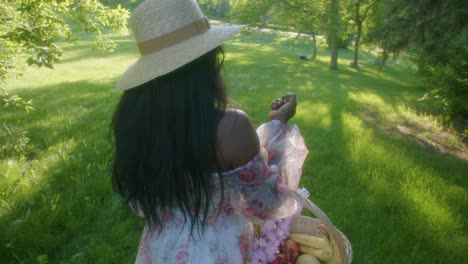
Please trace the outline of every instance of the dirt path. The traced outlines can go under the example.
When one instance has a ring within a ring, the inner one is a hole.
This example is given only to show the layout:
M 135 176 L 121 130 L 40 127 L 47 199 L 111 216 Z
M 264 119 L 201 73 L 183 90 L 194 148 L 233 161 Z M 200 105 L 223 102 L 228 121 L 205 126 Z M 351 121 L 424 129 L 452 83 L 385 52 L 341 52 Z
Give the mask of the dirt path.
M 247 26 L 247 30 L 248 29 L 255 31 L 263 32 L 268 33 L 274 33 L 284 35 L 293 36 L 312 37 L 312 35 L 304 33 L 289 31 L 285 31 L 267 28 L 263 28 L 250 26 Z M 232 24 L 217 20 L 210 20 L 210 24 L 215 26 L 222 25 L 232 25 Z M 317 34 L 316 38 L 319 39 L 323 39 L 326 37 Z

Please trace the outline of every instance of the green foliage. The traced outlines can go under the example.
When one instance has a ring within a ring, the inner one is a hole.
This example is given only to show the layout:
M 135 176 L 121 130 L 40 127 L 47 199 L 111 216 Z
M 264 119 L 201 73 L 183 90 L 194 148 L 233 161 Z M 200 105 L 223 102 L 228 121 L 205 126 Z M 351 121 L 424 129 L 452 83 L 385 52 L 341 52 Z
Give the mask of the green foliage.
M 384 49 L 397 55 L 403 51 L 407 51 L 411 54 L 418 66 L 420 74 L 426 78 L 429 90 L 424 99 L 437 100 L 445 109 L 446 115 L 450 117 L 468 117 L 468 76 L 467 65 L 468 51 L 467 47 L 468 33 L 467 17 L 468 11 L 462 1 L 455 0 L 445 1 L 402 1 L 389 1 L 381 2 L 380 22 L 375 24 L 371 34 L 372 38 L 378 42 Z
M 58 62 L 63 54 L 61 48 L 56 42 L 65 39 L 71 41 L 73 36 L 72 29 L 84 31 L 95 35 L 95 47 L 102 50 L 113 51 L 116 44 L 102 34 L 102 30 L 111 29 L 122 34 L 127 34 L 127 20 L 130 13 L 119 5 L 112 9 L 105 6 L 96 0 L 6 0 L 0 4 L 0 83 L 8 78 L 22 76 L 22 60 L 26 57 L 27 66 L 35 65 L 39 67 L 43 66 L 52 69 L 54 64 Z M 32 109 L 32 100 L 26 101 L 16 95 L 8 95 L 2 90 L 0 94 L 1 103 L 5 107 L 11 105 L 24 109 L 28 112 Z
M 118 6 L 113 9 L 106 7 L 96 0 L 31 0 L 6 0 L 0 4 L 0 81 L 15 75 L 18 58 L 26 57 L 26 61 L 29 66 L 34 65 L 52 68 L 54 63 L 58 62 L 63 53 L 57 42 L 63 39 L 72 40 L 72 27 L 94 34 L 96 38 L 96 48 L 112 51 L 115 46 L 113 42 L 102 34 L 102 30 L 108 28 L 123 34 L 127 33 L 127 21 L 129 14 L 127 10 Z
M 16 55 L 20 53 L 21 49 L 20 46 L 4 38 L 3 35 L 7 32 L 13 30 L 13 24 L 19 23 L 19 18 L 14 10 L 14 6 L 10 4 L 2 3 L 0 5 L 0 82 L 4 81 L 7 77 L 11 76 L 15 77 L 21 75 L 16 69 L 18 60 Z
M 109 6 L 114 8 L 119 6 L 119 5 L 129 10 L 134 10 L 140 3 L 144 1 L 145 0 L 100 0 L 100 2 L 107 6 Z
M 285 25 L 289 29 L 304 33 L 304 32 L 312 34 L 315 40 L 315 35 L 319 33 L 325 33 L 329 45 L 331 50 L 331 57 L 330 68 L 337 70 L 338 48 L 347 47 L 347 36 L 344 32 L 345 25 L 341 16 L 343 6 L 339 0 L 325 1 L 289 0 L 285 1 L 271 0 L 252 1 L 244 0 L 240 0 L 235 3 L 230 15 L 236 22 L 248 23 L 264 27 L 268 18 L 279 22 L 279 28 L 284 29 Z M 315 41 L 314 42 L 314 53 L 313 57 L 315 57 L 316 49 Z
M 26 100 L 22 98 L 17 95 L 11 95 L 3 89 L 0 89 L 0 95 L 1 105 L 5 108 L 9 107 L 13 107 L 16 109 L 20 109 L 25 110 L 28 114 L 30 110 L 34 110 L 32 103 L 33 100 Z
M 24 158 L 25 155 L 30 148 L 29 143 L 30 140 L 27 134 L 27 131 L 21 129 L 13 126 L 9 126 L 4 122 L 3 125 L 0 129 L 1 134 L 0 138 L 2 143 L 0 143 L 0 160 L 9 157 L 13 157 Z
M 37 257 L 36 260 L 38 264 L 46 264 L 50 263 L 48 261 L 48 256 L 46 255 L 41 255 Z
M 320 34 L 326 31 L 326 28 L 323 23 L 326 17 L 326 2 L 324 1 L 290 0 L 292 1 L 283 2 L 280 15 L 283 22 L 284 23 L 299 32 Z
M 419 67 L 419 73 L 426 77 L 429 89 L 424 99 L 435 101 L 442 105 L 444 111 L 448 117 L 459 117 L 468 118 L 468 65 L 468 51 L 466 48 L 468 33 L 468 29 L 465 28 L 461 34 L 457 35 L 453 35 L 451 41 L 444 47 L 436 47 L 443 50 L 434 51 L 432 54 L 419 54 L 420 51 L 414 51 L 415 57 Z
M 270 14 L 275 11 L 275 0 L 263 0 L 255 1 L 243 0 L 239 0 L 234 3 L 230 11 L 229 16 L 234 22 L 252 25 L 252 26 L 256 26 L 255 25 L 264 27 L 266 26 L 268 17 L 272 15 Z
M 354 36 L 354 59 L 351 66 L 358 67 L 359 65 L 358 59 L 359 51 L 359 47 L 361 43 L 361 40 L 363 33 L 365 22 L 367 22 L 369 16 L 371 16 L 374 10 L 373 6 L 377 5 L 378 0 L 355 0 L 347 2 L 347 8 L 346 8 L 349 12 L 345 15 L 345 19 L 349 21 L 349 24 L 353 24 L 355 28 L 355 32 L 351 35 Z
M 231 1 L 233 0 L 199 0 L 198 3 L 205 15 L 207 15 L 211 17 L 215 17 L 219 19 L 226 19 L 231 9 Z M 239 1 L 234 1 L 237 2 Z

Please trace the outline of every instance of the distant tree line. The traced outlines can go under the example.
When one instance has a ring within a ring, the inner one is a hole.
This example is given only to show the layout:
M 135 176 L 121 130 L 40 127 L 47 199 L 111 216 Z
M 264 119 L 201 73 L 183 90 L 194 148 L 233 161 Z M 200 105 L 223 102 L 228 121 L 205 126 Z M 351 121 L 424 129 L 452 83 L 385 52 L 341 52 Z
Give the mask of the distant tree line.
M 381 70 L 384 68 L 389 57 L 396 57 L 404 53 L 409 55 L 418 67 L 418 73 L 425 78 L 428 91 L 423 99 L 435 102 L 442 106 L 447 117 L 468 119 L 468 25 L 468 8 L 464 0 L 446 0 L 442 1 L 424 0 L 270 0 L 199 0 L 201 7 L 212 16 L 239 23 L 244 23 L 261 27 L 273 26 L 281 29 L 288 29 L 310 34 L 313 40 L 312 55 L 315 59 L 317 47 L 316 35 L 325 35 L 330 49 L 330 69 L 338 69 L 337 61 L 339 48 L 346 48 L 351 45 L 354 52 L 353 60 L 350 66 L 359 68 L 359 49 L 362 43 L 379 46 L 381 51 L 377 61 Z
M 403 53 L 409 54 L 418 67 L 418 71 L 427 81 L 428 91 L 424 99 L 433 100 L 441 104 L 447 116 L 468 119 L 468 26 L 468 9 L 464 0 L 446 0 L 442 1 L 424 0 L 250 0 L 197 0 L 201 7 L 208 16 L 238 23 L 245 23 L 261 27 L 272 26 L 310 34 L 313 40 L 312 57 L 316 57 L 317 47 L 316 35 L 325 35 L 330 49 L 330 69 L 338 69 L 338 48 L 346 48 L 353 43 L 354 56 L 351 67 L 359 67 L 359 49 L 362 42 L 379 46 L 382 51 L 378 60 L 382 70 L 390 56 L 396 57 Z M 50 67 L 58 61 L 63 52 L 57 42 L 62 39 L 71 39 L 75 30 L 81 30 L 95 34 L 97 48 L 113 50 L 113 42 L 101 33 L 103 28 L 110 28 L 119 32 L 126 32 L 128 13 L 144 0 L 89 0 L 85 1 L 71 0 L 3 0 L 0 4 L 0 81 L 22 74 L 17 68 L 18 61 L 26 58 L 27 64 Z
M 114 8 L 118 7 L 119 5 L 122 7 L 127 9 L 131 11 L 135 9 L 140 3 L 144 1 L 145 0 L 100 0 L 101 3 L 107 6 Z

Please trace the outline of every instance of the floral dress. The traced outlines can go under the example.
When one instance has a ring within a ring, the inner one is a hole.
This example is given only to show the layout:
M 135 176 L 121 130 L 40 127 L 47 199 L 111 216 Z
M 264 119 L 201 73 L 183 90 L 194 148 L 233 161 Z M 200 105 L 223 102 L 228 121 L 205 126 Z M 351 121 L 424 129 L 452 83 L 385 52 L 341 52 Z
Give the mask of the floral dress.
M 163 216 L 164 228 L 157 228 L 149 229 L 146 224 L 140 240 L 136 263 L 174 263 L 178 264 L 189 263 L 217 264 L 236 263 L 253 263 L 252 252 L 254 237 L 254 224 L 260 224 L 267 219 L 274 217 L 287 217 L 297 211 L 297 203 L 288 196 L 289 189 L 297 189 L 302 171 L 302 166 L 308 151 L 299 130 L 296 125 L 289 126 L 278 121 L 274 120 L 260 126 L 257 131 L 261 146 L 259 152 L 251 161 L 240 167 L 222 173 L 224 191 L 223 202 L 209 211 L 207 225 L 201 233 L 195 228 L 192 233 L 189 221 L 185 222 L 182 213 L 176 210 Z M 219 201 L 221 197 L 220 176 L 214 173 L 211 186 L 213 201 Z

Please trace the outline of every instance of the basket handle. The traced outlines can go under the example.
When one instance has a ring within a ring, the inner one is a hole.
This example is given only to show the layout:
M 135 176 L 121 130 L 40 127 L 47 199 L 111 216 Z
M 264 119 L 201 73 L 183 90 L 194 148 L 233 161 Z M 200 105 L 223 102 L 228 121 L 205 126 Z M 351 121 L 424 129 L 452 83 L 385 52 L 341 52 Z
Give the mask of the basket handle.
M 334 241 L 338 249 L 340 256 L 341 263 L 348 264 L 352 264 L 352 249 L 351 245 L 349 241 L 332 223 L 326 214 L 317 206 L 303 195 L 295 190 L 291 190 L 290 194 L 295 200 L 301 204 L 315 215 L 322 223 L 327 231 L 329 235 L 331 240 Z

